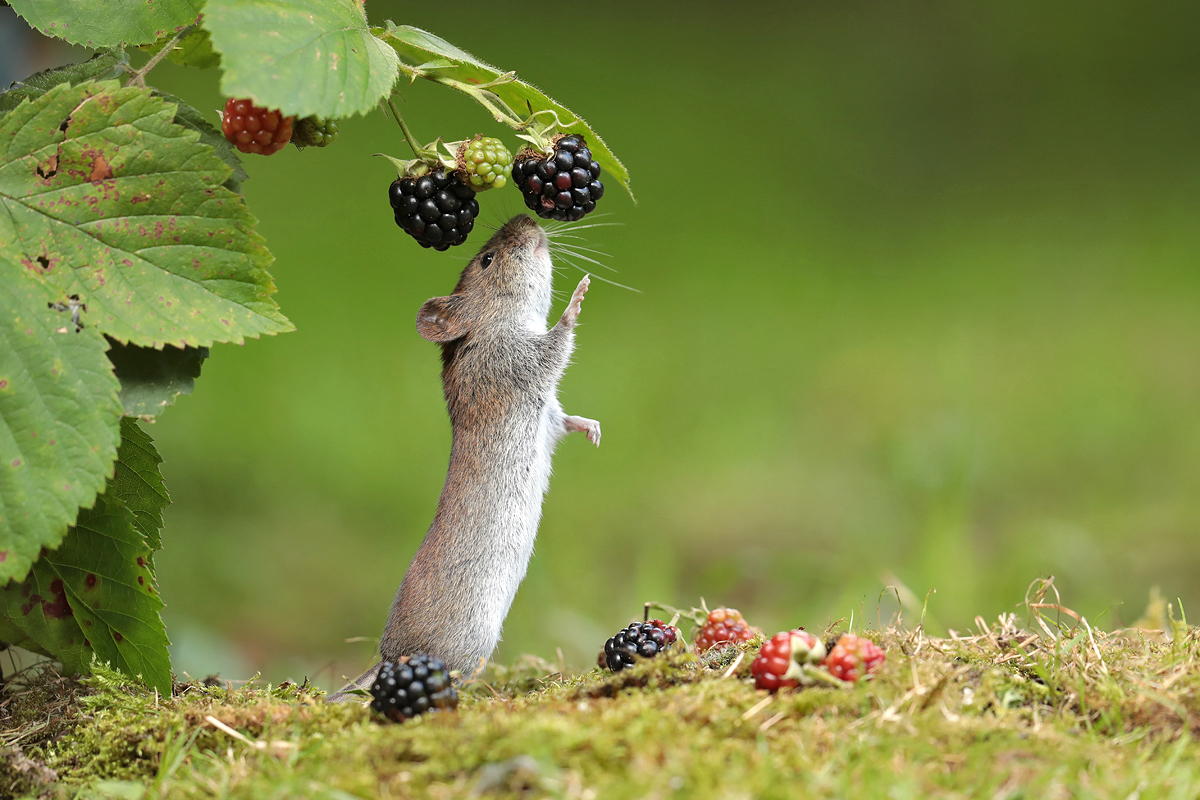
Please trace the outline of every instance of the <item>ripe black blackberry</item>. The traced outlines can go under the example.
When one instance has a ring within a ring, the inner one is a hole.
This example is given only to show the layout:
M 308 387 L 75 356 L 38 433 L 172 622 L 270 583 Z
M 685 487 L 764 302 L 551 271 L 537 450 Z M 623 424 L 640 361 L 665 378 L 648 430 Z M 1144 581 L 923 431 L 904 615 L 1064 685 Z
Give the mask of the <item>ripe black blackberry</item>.
M 616 672 L 633 665 L 638 657 L 645 658 L 654 657 L 676 641 L 678 631 L 675 627 L 667 625 L 660 620 L 653 620 L 646 622 L 634 622 L 605 642 L 604 650 L 605 663 L 609 670 Z
M 550 154 L 542 154 L 530 149 L 523 150 L 514 161 L 512 175 L 515 185 L 521 190 L 527 207 L 542 218 L 564 221 L 576 221 L 595 209 L 596 203 L 603 195 L 604 188 L 599 179 L 601 171 L 599 164 L 595 161 L 582 136 L 572 134 L 559 137 Z
M 417 653 L 405 663 L 386 661 L 382 664 L 370 689 L 373 699 L 370 708 L 395 722 L 400 722 L 433 709 L 453 709 L 457 707 L 458 697 L 443 659 Z
M 456 175 L 440 168 L 420 177 L 404 176 L 390 184 L 389 199 L 394 211 L 395 223 L 425 247 L 432 247 L 440 251 L 463 243 L 472 229 L 479 210 L 474 191 Z

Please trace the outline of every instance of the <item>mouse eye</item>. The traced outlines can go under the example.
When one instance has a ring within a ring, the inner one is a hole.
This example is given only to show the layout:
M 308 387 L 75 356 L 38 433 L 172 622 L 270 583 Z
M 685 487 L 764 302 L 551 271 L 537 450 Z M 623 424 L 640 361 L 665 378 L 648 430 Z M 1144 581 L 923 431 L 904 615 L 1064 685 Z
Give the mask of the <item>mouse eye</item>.
M 489 252 L 483 255 L 480 261 L 481 269 L 485 269 L 492 263 L 493 257 L 493 253 Z

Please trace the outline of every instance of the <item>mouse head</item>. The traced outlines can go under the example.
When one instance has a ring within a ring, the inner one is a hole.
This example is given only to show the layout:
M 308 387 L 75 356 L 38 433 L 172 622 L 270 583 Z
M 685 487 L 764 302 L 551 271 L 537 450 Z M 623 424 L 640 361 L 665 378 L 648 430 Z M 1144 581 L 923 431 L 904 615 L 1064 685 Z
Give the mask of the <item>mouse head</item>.
M 417 315 L 417 330 L 424 339 L 447 345 L 468 336 L 485 337 L 492 333 L 517 328 L 543 332 L 550 307 L 553 271 L 546 234 L 537 222 L 527 215 L 518 215 L 499 229 L 465 268 L 451 296 L 432 298 L 424 303 Z

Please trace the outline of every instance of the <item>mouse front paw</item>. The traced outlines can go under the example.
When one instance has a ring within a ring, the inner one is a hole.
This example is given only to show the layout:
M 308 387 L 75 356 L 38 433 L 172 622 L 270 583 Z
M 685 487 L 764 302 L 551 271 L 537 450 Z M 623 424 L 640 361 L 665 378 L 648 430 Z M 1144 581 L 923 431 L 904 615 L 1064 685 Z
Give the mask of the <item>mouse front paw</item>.
M 581 311 L 582 302 L 587 291 L 590 285 L 590 275 L 585 275 L 576 288 L 572 296 L 569 304 L 562 317 L 562 322 L 567 325 L 574 325 Z
M 566 416 L 564 419 L 565 426 L 568 432 L 580 432 L 585 433 L 589 441 L 594 445 L 599 446 L 601 437 L 601 427 L 598 421 L 578 416 Z

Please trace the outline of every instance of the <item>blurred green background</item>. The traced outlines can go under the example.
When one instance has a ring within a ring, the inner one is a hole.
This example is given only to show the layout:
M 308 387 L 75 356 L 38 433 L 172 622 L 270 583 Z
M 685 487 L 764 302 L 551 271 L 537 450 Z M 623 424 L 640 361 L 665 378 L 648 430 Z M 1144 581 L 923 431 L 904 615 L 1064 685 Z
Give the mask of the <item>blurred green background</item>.
M 412 4 L 368 0 L 370 16 L 422 26 L 535 83 L 589 119 L 631 170 L 637 205 L 611 183 L 600 209 L 621 226 L 587 230 L 588 241 L 637 293 L 594 283 L 561 395 L 566 410 L 603 421 L 603 447 L 572 436 L 561 443 L 535 555 L 507 622 L 498 660 L 530 652 L 586 669 L 605 638 L 640 612 L 643 600 L 734 605 L 767 629 L 891 614 L 897 603 L 878 599 L 885 584 L 902 584 L 923 600 L 939 632 L 1014 609 L 1032 579 L 1053 574 L 1066 604 L 1107 628 L 1137 619 L 1153 585 L 1200 615 L 1200 51 L 1195 42 L 1200 7 L 1122 2 L 815 2 L 748 5 L 614 2 L 592 7 L 473 2 Z M 433 515 L 450 447 L 436 348 L 415 335 L 412 318 L 424 299 L 450 292 L 468 252 L 424 252 L 393 224 L 384 194 L 395 170 L 374 152 L 409 155 L 396 126 L 379 114 L 345 121 L 334 148 L 247 158 L 246 197 L 274 254 L 279 303 L 299 330 L 278 338 L 215 348 L 195 391 L 153 425 L 173 497 L 158 568 L 177 668 L 195 675 L 314 677 L 326 687 L 366 666 L 398 582 Z M 403 88 L 403 112 L 419 138 L 512 135 L 465 98 L 429 84 Z M 164 65 L 150 81 L 205 110 L 222 106 L 216 74 Z M 496 225 L 523 207 L 509 188 L 482 196 L 483 220 Z M 568 291 L 580 275 L 568 267 L 557 288 Z M 462 251 L 484 243 L 482 227 Z

